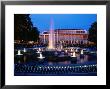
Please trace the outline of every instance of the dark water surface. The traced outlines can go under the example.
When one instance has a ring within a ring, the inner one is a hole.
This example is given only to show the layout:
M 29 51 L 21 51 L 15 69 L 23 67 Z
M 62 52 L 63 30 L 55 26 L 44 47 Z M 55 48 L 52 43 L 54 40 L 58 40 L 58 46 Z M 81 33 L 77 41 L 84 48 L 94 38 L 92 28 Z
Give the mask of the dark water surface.
M 62 75 L 70 76 L 74 75 L 76 76 L 80 76 L 87 75 L 85 76 L 93 75 L 91 76 L 97 75 L 96 71 L 97 69 L 97 65 L 96 67 L 97 61 L 97 55 L 96 51 L 94 52 L 88 51 L 90 52 L 84 52 L 84 54 L 80 54 L 80 50 L 79 52 L 76 52 L 76 57 L 71 57 L 71 53 L 72 54 L 69 50 L 67 54 L 64 50 L 60 51 L 42 51 L 43 58 L 44 57 L 46 58 L 41 59 L 37 58 L 41 55 L 39 53 L 35 53 L 38 51 L 35 49 L 26 49 L 26 52 L 23 52 L 23 49 L 21 49 L 21 54 L 24 54 L 22 55 L 16 55 L 18 50 L 15 50 L 14 63 L 15 65 L 14 70 L 15 68 L 14 72 L 15 70 L 15 75 L 20 76 L 20 75 L 29 76 L 42 76 L 40 75 L 45 76 L 64 76 Z M 84 72 L 81 71 L 83 70 Z M 85 66 L 86 64 L 86 68 Z M 88 71 L 89 69 L 89 73 Z M 87 69 L 84 69 L 85 68 Z M 94 69 L 91 69 L 92 68 Z

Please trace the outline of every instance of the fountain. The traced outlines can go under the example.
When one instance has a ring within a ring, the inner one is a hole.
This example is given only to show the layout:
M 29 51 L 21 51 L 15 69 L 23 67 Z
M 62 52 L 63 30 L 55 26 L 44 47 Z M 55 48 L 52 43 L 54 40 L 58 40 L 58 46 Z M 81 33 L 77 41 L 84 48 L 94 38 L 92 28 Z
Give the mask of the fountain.
M 82 48 L 81 53 L 82 56 L 84 53 Z
M 71 57 L 76 57 L 76 55 L 74 51 L 73 54 Z
M 78 53 L 78 48 L 76 48 L 75 52 Z
M 23 52 L 26 52 L 26 49 L 24 48 Z
M 53 27 L 53 21 L 51 19 L 51 23 L 49 24 L 51 24 L 50 29 L 49 40 L 49 44 L 48 49 L 55 49 L 55 40 Z
M 37 58 L 42 59 L 46 58 L 42 56 L 42 53 L 39 54 L 41 55 Z
M 41 48 L 39 48 L 39 51 L 41 51 Z
M 21 54 L 21 50 L 18 50 L 18 53 L 15 55 L 24 55 L 22 54 Z
M 41 53 L 39 50 L 35 53 Z
M 63 48 L 62 41 L 60 41 L 60 48 L 62 51 Z
M 40 47 L 36 53 L 42 53 L 39 51 L 41 51 Z
M 66 53 L 69 51 L 65 50 Z
M 74 49 L 69 50 L 72 52 L 73 50 Z
M 84 53 L 82 48 L 80 58 L 84 58 Z

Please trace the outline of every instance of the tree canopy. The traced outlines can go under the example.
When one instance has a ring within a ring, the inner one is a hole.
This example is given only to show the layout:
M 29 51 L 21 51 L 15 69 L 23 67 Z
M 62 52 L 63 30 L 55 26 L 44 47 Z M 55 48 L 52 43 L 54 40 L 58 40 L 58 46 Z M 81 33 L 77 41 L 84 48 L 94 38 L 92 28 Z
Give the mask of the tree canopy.
M 38 41 L 39 39 L 39 32 L 37 27 L 33 27 L 33 25 L 31 21 L 31 17 L 30 19 L 29 14 L 15 14 L 14 17 L 14 39 L 17 40 L 31 41 Z
M 91 27 L 89 29 L 89 41 L 94 42 L 96 45 L 97 43 L 97 22 L 93 22 L 95 23 L 92 23 Z

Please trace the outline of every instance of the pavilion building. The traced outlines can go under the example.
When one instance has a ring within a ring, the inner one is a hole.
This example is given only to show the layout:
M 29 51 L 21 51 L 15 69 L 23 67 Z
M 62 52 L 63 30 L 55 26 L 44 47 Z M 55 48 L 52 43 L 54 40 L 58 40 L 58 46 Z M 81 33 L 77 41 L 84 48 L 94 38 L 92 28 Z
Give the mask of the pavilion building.
M 55 29 L 54 31 L 54 35 L 53 35 L 55 40 L 53 41 L 55 41 L 55 45 L 60 44 L 58 43 L 69 44 L 87 44 L 88 42 L 88 31 L 87 30 L 79 29 Z M 50 32 L 48 31 L 44 31 L 44 33 L 43 31 L 41 35 L 40 33 L 40 42 L 44 44 L 48 44 L 49 40 L 49 38 Z

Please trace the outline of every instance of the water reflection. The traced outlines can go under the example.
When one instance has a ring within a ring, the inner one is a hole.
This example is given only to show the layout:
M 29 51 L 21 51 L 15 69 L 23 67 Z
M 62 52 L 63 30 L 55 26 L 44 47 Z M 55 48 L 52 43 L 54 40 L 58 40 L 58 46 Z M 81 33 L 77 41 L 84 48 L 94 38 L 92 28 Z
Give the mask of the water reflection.
M 25 55 L 23 59 L 24 61 L 25 62 L 26 62 L 26 58 L 27 59 Z
M 63 64 L 68 65 L 66 64 L 71 64 L 71 61 L 66 61 L 62 62 L 59 62 L 59 64 Z
M 45 49 L 35 49 L 31 48 L 29 49 L 25 49 L 25 51 L 24 52 L 24 48 L 22 49 L 15 49 L 14 60 L 15 66 L 14 73 L 15 77 L 17 75 L 35 75 L 45 75 L 49 76 L 58 75 L 82 75 L 80 74 L 89 76 L 97 75 L 97 52 L 88 51 L 84 52 L 86 51 L 81 52 L 82 48 L 81 50 L 75 49 L 73 50 L 69 49 L 65 49 L 61 51 L 56 50 L 52 51 L 49 51 Z M 18 50 L 22 50 L 19 53 L 23 55 L 15 55 L 18 54 Z M 41 57 L 45 57 L 42 60 L 38 58 Z

